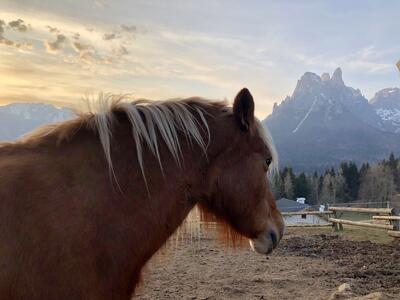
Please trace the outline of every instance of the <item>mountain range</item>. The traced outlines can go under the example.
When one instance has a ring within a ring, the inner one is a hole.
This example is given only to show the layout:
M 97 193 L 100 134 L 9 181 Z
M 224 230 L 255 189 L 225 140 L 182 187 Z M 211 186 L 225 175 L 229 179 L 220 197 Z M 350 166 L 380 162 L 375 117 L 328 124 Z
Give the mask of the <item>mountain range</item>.
M 345 85 L 342 76 L 342 70 L 338 67 L 331 76 L 327 72 L 320 76 L 314 73 L 307 72 L 298 80 L 297 85 L 291 96 L 286 97 L 280 104 L 274 103 L 273 112 L 262 122 L 271 132 L 279 153 L 281 166 L 291 166 L 296 171 L 302 171 L 311 172 L 315 170 L 321 171 L 328 167 L 337 166 L 341 161 L 374 162 L 387 157 L 392 152 L 400 156 L 400 88 L 387 88 L 377 92 L 373 98 L 368 101 L 359 90 Z M 58 108 L 50 104 L 36 103 L 15 103 L 0 107 L 0 141 L 14 140 L 38 126 L 70 119 L 74 114 L 69 108 Z
M 0 107 L 0 141 L 9 141 L 17 139 L 26 133 L 39 126 L 46 124 L 63 121 L 71 118 L 75 115 L 70 109 L 64 108 L 58 108 L 50 104 L 36 103 L 14 103 Z
M 328 167 L 335 166 L 341 161 L 372 162 L 385 158 L 391 153 L 400 154 L 400 88 L 389 88 L 379 91 L 369 102 L 363 95 L 360 90 L 345 85 L 342 76 L 342 70 L 338 67 L 331 76 L 327 72 L 320 76 L 314 73 L 307 72 L 298 80 L 297 85 L 292 95 L 287 97 L 280 104 L 274 103 L 273 112 L 262 122 L 270 130 L 276 144 L 280 159 L 281 166 L 291 166 L 298 171 L 305 171 L 322 170 Z

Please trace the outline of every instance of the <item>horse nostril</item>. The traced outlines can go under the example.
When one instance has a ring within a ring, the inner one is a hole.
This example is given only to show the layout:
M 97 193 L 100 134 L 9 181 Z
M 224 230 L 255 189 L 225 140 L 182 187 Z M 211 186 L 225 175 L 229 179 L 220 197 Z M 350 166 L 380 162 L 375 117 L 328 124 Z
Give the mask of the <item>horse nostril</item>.
M 270 232 L 270 237 L 273 244 L 273 248 L 276 248 L 277 244 L 278 246 L 279 240 L 277 234 L 273 231 Z

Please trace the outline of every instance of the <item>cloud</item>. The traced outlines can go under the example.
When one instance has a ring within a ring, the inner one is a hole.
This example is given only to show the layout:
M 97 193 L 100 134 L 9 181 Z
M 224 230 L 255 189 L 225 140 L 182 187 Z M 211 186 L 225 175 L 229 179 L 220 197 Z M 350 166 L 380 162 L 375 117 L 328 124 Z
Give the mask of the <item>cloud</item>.
M 53 53 L 61 49 L 67 39 L 65 35 L 61 34 L 57 34 L 56 39 L 55 41 L 45 41 L 45 45 L 48 52 Z
M 93 3 L 96 4 L 94 5 L 100 8 L 103 8 L 106 4 L 105 0 L 97 0 Z
M 84 51 L 80 53 L 79 56 L 81 60 L 88 64 L 93 64 L 97 59 L 97 58 L 94 53 L 88 51 Z
M 393 64 L 389 63 L 381 63 L 362 60 L 353 60 L 345 62 L 348 64 L 342 64 L 346 66 L 351 70 L 364 73 L 366 72 L 369 73 L 382 74 L 386 74 L 390 73 L 393 69 Z
M 14 46 L 14 42 L 6 38 L 0 36 L 0 44 L 10 46 Z
M 103 40 L 112 40 L 116 38 L 117 37 L 115 33 L 104 33 L 103 38 Z
M 138 31 L 138 30 L 137 26 L 133 25 L 129 25 L 121 24 L 118 28 L 114 29 L 111 33 L 104 33 L 103 36 L 103 40 L 109 40 L 118 39 L 129 36 L 134 36 Z
M 0 20 L 0 45 L 10 46 L 15 47 L 18 49 L 32 49 L 32 43 L 28 42 L 17 42 L 9 39 L 3 36 L 3 32 L 4 33 L 6 28 L 6 24 L 4 20 Z M 18 19 L 17 21 L 12 21 L 8 23 L 10 27 L 23 32 L 27 30 L 29 28 L 25 25 L 24 25 L 22 20 Z
M 133 33 L 137 31 L 137 27 L 133 25 L 127 25 L 121 24 L 120 27 L 122 31 Z
M 58 28 L 47 25 L 46 27 L 48 28 L 50 33 L 54 33 L 56 34 L 60 33 L 59 29 Z
M 0 19 L 0 35 L 1 37 L 2 33 L 4 33 L 5 22 L 4 21 Z
M 84 43 L 80 41 L 79 35 L 74 38 L 75 40 L 71 41 L 71 45 L 73 49 L 78 55 L 83 62 L 88 64 L 101 63 L 109 64 L 115 62 L 114 58 L 118 59 L 125 55 L 129 54 L 129 52 L 125 47 L 121 45 L 117 47 L 111 48 L 111 55 L 105 55 L 98 52 L 96 48 L 92 45 L 88 43 Z M 112 34 L 115 39 L 116 35 Z M 109 40 L 113 37 L 108 37 Z M 103 35 L 103 39 L 105 39 Z
M 88 44 L 84 44 L 79 41 L 73 41 L 72 44 L 73 49 L 78 53 L 80 53 L 84 51 L 87 51 L 93 49 L 93 46 L 92 46 Z
M 18 20 L 10 21 L 8 24 L 11 28 L 20 32 L 26 32 L 29 28 L 30 25 L 26 25 L 24 21 L 21 19 L 16 19 Z
M 116 56 L 120 57 L 121 56 L 129 54 L 129 51 L 124 46 L 120 45 L 118 48 L 114 48 L 112 49 L 112 53 Z
M 134 36 L 138 31 L 138 30 L 137 26 L 133 25 L 128 25 L 122 24 L 117 28 L 112 31 L 114 32 L 108 33 L 104 33 L 103 36 L 103 40 L 109 40 L 118 39 L 128 36 Z
M 92 64 L 96 62 L 101 62 L 102 58 L 98 55 L 97 56 L 96 49 L 91 45 L 86 43 L 86 44 L 79 41 L 79 36 L 75 36 L 75 41 L 71 41 L 71 45 L 74 50 L 78 55 L 81 60 L 87 64 Z
M 3 36 L 3 32 L 4 33 L 6 28 L 6 24 L 4 20 L 0 20 L 0 45 L 10 46 L 15 47 L 18 49 L 31 49 L 33 48 L 32 43 L 24 41 L 22 42 L 14 41 Z M 13 29 L 13 25 L 17 30 L 25 32 L 28 28 L 26 25 L 21 25 L 22 20 L 18 19 L 17 21 L 13 21 L 9 22 L 9 26 Z
M 9 39 L 5 38 L 0 35 L 0 45 L 13 46 L 19 49 L 31 49 L 33 48 L 32 43 L 28 42 L 16 42 Z

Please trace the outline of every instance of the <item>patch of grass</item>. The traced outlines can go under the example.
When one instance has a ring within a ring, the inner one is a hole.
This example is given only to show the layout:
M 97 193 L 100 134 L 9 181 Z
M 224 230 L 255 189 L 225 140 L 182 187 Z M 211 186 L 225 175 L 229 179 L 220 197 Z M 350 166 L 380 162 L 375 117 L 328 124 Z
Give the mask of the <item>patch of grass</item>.
M 390 243 L 395 239 L 387 234 L 387 230 L 383 229 L 373 228 L 369 228 L 357 226 L 347 225 L 343 225 L 343 231 L 338 231 L 339 235 L 348 240 L 359 241 L 369 241 L 377 243 Z
M 372 216 L 377 214 L 360 213 L 356 212 L 343 212 L 343 214 L 338 218 L 354 221 L 359 221 L 372 220 Z
M 292 227 L 287 229 L 286 235 L 290 238 L 291 235 L 297 235 L 295 236 L 304 235 L 308 236 L 312 235 L 327 234 L 336 233 L 342 238 L 346 240 L 357 241 L 370 241 L 376 243 L 391 243 L 395 238 L 391 237 L 387 234 L 387 230 L 383 229 L 368 228 L 357 226 L 347 225 L 343 225 L 343 231 L 336 232 L 333 228 L 326 227 L 320 228 L 300 228 Z

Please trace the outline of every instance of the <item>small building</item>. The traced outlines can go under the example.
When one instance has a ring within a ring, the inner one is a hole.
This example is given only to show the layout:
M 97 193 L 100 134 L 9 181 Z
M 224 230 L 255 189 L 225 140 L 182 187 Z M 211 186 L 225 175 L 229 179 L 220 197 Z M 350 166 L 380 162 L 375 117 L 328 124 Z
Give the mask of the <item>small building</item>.
M 329 223 L 324 215 L 311 215 L 302 214 L 298 215 L 289 215 L 284 216 L 285 226 L 301 225 L 328 225 Z M 316 210 L 311 208 L 309 205 L 305 203 L 305 198 L 300 198 L 300 201 L 296 201 L 284 198 L 280 198 L 276 203 L 278 208 L 282 213 L 287 212 L 300 212 L 310 210 Z

